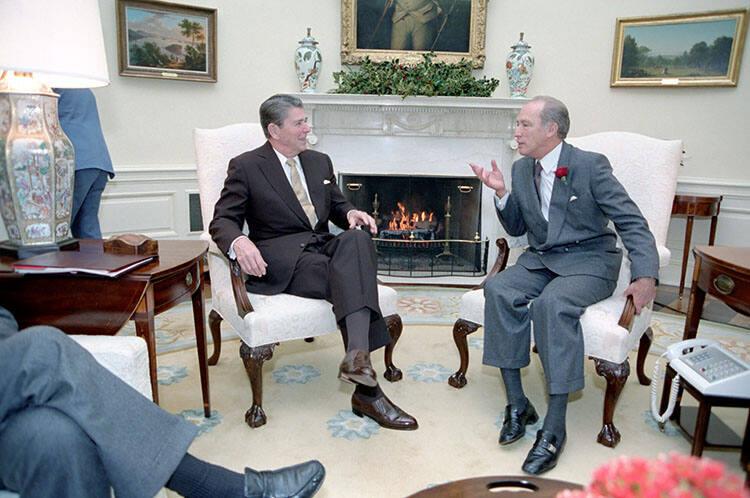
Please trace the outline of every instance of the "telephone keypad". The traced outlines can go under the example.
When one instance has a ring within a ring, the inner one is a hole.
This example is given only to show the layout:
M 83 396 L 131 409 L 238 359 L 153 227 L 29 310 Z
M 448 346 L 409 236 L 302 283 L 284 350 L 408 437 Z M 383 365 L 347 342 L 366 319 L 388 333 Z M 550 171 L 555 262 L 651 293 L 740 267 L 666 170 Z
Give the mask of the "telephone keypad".
M 716 348 L 705 348 L 689 354 L 683 357 L 683 361 L 709 382 L 715 382 L 735 375 L 746 371 L 748 369 L 737 362 Z

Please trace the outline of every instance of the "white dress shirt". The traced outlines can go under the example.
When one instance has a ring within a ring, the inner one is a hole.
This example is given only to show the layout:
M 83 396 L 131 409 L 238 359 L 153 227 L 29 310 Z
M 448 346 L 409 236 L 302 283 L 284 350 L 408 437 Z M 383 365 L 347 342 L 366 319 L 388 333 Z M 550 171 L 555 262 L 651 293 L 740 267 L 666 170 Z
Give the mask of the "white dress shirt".
M 540 186 L 539 190 L 542 214 L 546 221 L 549 221 L 549 212 L 550 204 L 555 177 L 555 173 L 559 160 L 562 148 L 562 142 L 539 160 L 542 166 Z M 506 191 L 502 198 L 495 197 L 495 204 L 499 210 L 503 210 L 511 191 Z

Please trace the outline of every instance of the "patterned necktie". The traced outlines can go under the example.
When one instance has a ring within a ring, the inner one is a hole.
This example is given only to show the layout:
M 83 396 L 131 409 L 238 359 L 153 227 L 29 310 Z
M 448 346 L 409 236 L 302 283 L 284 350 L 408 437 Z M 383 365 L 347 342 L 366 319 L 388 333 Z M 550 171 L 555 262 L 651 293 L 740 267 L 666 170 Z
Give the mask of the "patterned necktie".
M 534 167 L 534 180 L 538 197 L 541 203 L 541 176 L 542 166 L 540 161 L 536 161 Z
M 286 162 L 290 169 L 290 175 L 291 185 L 295 194 L 310 222 L 313 228 L 317 222 L 317 218 L 314 207 L 309 199 L 306 191 L 305 190 L 298 172 L 296 162 L 289 157 Z

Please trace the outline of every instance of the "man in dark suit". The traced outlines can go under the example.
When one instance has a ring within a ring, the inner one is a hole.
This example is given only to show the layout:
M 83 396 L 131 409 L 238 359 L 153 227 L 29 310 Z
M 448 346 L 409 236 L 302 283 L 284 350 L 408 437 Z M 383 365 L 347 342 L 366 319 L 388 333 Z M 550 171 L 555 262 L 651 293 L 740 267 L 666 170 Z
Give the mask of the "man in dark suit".
M 499 443 L 506 446 L 524 436 L 526 426 L 539 420 L 536 411 L 523 392 L 519 370 L 530 362 L 530 326 L 532 321 L 535 341 L 546 379 L 549 403 L 543 426 L 523 465 L 524 472 L 541 474 L 556 465 L 566 440 L 565 417 L 569 393 L 584 387 L 584 345 L 579 319 L 586 307 L 610 296 L 615 288 L 623 253 L 616 245 L 616 235 L 607 225 L 612 222 L 627 249 L 631 264 L 632 281 L 624 294 L 632 295 L 637 312 L 655 297 L 655 285 L 658 274 L 658 257 L 654 239 L 642 214 L 613 174 L 608 160 L 603 155 L 578 149 L 564 142 L 569 128 L 569 113 L 563 102 L 550 97 L 535 97 L 519 111 L 514 138 L 523 157 L 514 163 L 512 169 L 512 189 L 508 190 L 502 174 L 494 160 L 490 171 L 471 163 L 471 168 L 484 184 L 496 192 L 497 214 L 507 233 L 513 236 L 527 235 L 529 246 L 514 265 L 489 280 L 485 286 L 485 342 L 483 363 L 500 368 L 508 399 Z
M 376 222 L 365 212 L 356 210 L 345 198 L 337 186 L 330 158 L 325 154 L 307 150 L 307 136 L 310 131 L 301 100 L 291 95 L 274 95 L 260 106 L 260 122 L 268 141 L 262 146 L 232 159 L 229 164 L 228 175 L 209 228 L 212 238 L 230 258 L 236 258 L 245 273 L 249 275 L 246 285 L 249 292 L 267 295 L 282 293 L 327 300 L 331 303 L 343 336 L 346 354 L 339 368 L 339 378 L 357 385 L 351 401 L 354 414 L 368 416 L 384 427 L 403 430 L 417 429 L 417 421 L 389 400 L 380 388 L 368 354 L 391 341 L 379 308 L 376 274 L 376 255 L 368 231 L 376 233 Z M 345 231 L 335 237 L 328 229 L 329 220 Z M 248 236 L 241 233 L 245 221 L 249 228 Z

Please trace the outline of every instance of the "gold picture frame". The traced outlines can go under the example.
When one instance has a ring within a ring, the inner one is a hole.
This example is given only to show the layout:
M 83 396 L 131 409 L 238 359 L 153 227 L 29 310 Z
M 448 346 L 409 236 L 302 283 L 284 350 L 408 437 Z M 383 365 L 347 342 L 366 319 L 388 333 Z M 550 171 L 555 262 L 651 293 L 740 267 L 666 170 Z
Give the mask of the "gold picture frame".
M 747 27 L 747 10 L 728 10 L 711 12 L 617 19 L 616 26 L 610 87 L 736 86 Z
M 359 64 L 366 56 L 376 62 L 395 59 L 407 64 L 421 61 L 424 53 L 434 52 L 436 61 L 457 62 L 463 59 L 469 60 L 474 68 L 483 68 L 485 61 L 485 49 L 487 6 L 488 0 L 412 0 L 402 3 L 397 0 L 342 0 L 342 36 L 341 55 L 343 64 Z M 402 28 L 407 22 L 411 23 L 409 30 Z
M 209 82 L 217 82 L 216 43 L 216 9 L 177 4 L 154 0 L 117 0 L 117 19 L 119 72 L 121 76 Z

